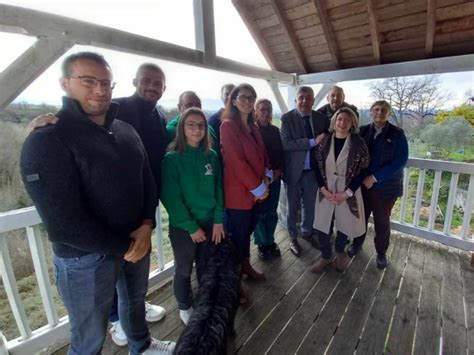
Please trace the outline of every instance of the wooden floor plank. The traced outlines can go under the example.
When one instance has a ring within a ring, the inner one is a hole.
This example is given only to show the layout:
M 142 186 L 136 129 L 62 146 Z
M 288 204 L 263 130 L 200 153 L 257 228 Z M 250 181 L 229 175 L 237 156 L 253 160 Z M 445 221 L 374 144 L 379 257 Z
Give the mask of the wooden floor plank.
M 444 259 L 443 264 L 442 300 L 441 306 L 442 328 L 441 332 L 442 336 L 442 350 L 444 354 L 465 354 L 467 347 L 467 334 L 465 326 L 465 321 L 463 295 L 463 289 L 458 251 L 447 248 L 443 248 L 444 250 L 443 255 Z
M 326 304 L 319 314 L 310 330 L 297 350 L 298 354 L 323 354 L 327 348 L 336 330 L 348 304 L 353 294 L 372 258 L 370 254 L 362 253 L 359 258 L 355 258 L 349 269 L 344 274 L 340 282 L 328 299 Z
M 425 259 L 423 269 L 422 291 L 421 293 L 419 311 L 415 339 L 414 354 L 439 354 L 441 325 L 440 308 L 441 289 L 442 279 L 440 268 L 442 264 L 442 257 L 438 249 L 428 246 L 425 250 Z
M 421 243 L 412 242 L 409 250 L 407 262 L 401 284 L 395 310 L 393 317 L 389 335 L 385 350 L 386 354 L 410 354 L 412 351 L 414 339 L 420 293 L 422 281 L 422 270 L 423 266 L 425 245 Z
M 400 282 L 404 268 L 410 241 L 402 237 L 398 238 L 401 247 L 393 252 L 390 265 L 385 272 L 373 305 L 368 316 L 359 342 L 356 350 L 357 354 L 380 354 L 384 351 L 385 340 L 390 323 Z
M 364 275 L 347 309 L 343 319 L 338 328 L 328 349 L 327 354 L 341 355 L 344 354 L 353 354 L 356 348 L 368 313 L 373 303 L 372 302 L 378 291 L 384 272 L 376 268 L 374 262 L 371 262 Z M 389 257 L 402 247 L 398 240 L 394 240 L 388 254 Z
M 467 332 L 468 350 L 468 354 L 474 354 L 474 269 L 471 265 L 470 260 L 471 256 L 466 252 L 460 253 L 461 273 L 464 289 L 464 294 L 466 313 Z

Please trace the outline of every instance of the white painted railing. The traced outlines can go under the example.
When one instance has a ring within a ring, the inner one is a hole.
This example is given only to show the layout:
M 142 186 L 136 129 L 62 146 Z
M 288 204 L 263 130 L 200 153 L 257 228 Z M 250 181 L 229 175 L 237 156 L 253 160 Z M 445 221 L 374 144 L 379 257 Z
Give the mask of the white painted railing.
M 69 338 L 69 327 L 68 316 L 59 318 L 53 298 L 52 286 L 50 282 L 48 267 L 39 227 L 41 220 L 34 207 L 30 207 L 0 214 L 0 273 L 13 315 L 21 336 L 7 342 L 0 332 L 0 355 L 7 354 L 32 354 L 46 348 L 52 351 L 66 344 Z M 48 324 L 38 329 L 31 329 L 26 314 L 18 289 L 7 245 L 8 232 L 25 227 L 39 289 Z M 157 227 L 155 233 L 157 249 L 158 268 L 150 273 L 149 280 L 149 287 L 151 288 L 172 275 L 174 268 L 173 262 L 166 263 L 163 251 L 163 237 L 160 211 L 157 207 L 156 214 Z
M 391 224 L 393 229 L 427 239 L 435 241 L 458 248 L 469 251 L 474 251 L 474 242 L 470 228 L 473 208 L 474 196 L 474 164 L 450 162 L 445 161 L 410 158 L 404 172 L 404 194 L 400 200 L 400 216 L 398 220 L 392 220 Z M 462 226 L 459 234 L 452 233 L 453 221 L 453 213 L 459 178 L 461 174 L 469 175 L 469 183 L 467 191 L 467 197 L 464 203 L 463 210 Z M 444 213 L 444 221 L 442 230 L 436 230 L 435 222 L 443 173 L 450 174 L 450 185 L 446 210 L 440 212 Z M 434 178 L 431 197 L 429 201 L 423 201 L 423 194 L 425 190 L 425 184 L 426 174 L 430 171 L 434 172 Z M 409 180 L 410 172 L 418 171 L 418 176 L 416 192 L 414 201 L 410 200 L 407 192 L 409 187 Z M 428 204 L 429 214 L 426 226 L 420 226 L 420 213 L 423 203 Z M 407 213 L 412 206 L 413 208 L 413 215 L 412 222 L 407 222 Z

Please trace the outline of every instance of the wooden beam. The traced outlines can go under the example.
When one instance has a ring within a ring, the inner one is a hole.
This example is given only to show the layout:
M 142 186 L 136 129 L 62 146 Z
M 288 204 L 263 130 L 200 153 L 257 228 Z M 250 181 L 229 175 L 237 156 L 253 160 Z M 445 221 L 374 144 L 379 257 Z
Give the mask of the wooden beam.
M 62 55 L 73 46 L 72 42 L 59 38 L 40 38 L 29 48 L 22 54 L 2 72 L 0 74 L 0 108 L 6 107 L 25 89 L 49 67 L 53 63 Z
M 426 44 L 425 48 L 426 52 L 426 57 L 430 59 L 433 55 L 433 50 L 435 30 L 436 14 L 435 16 L 436 10 L 436 5 L 435 0 L 427 0 L 427 21 L 426 40 Z
M 204 52 L 204 62 L 210 64 L 215 61 L 216 53 L 215 27 L 214 22 L 213 0 L 193 0 L 195 32 L 196 46 L 197 50 Z
M 277 16 L 282 28 L 284 33 L 287 38 L 288 42 L 292 49 L 292 52 L 299 67 L 302 73 L 306 73 L 310 72 L 309 66 L 306 62 L 304 54 L 302 49 L 295 35 L 295 33 L 290 23 L 286 17 L 284 12 L 277 0 L 270 0 L 270 3 L 274 11 Z
M 336 41 L 328 16 L 329 16 L 326 7 L 325 0 L 312 0 L 317 10 L 318 14 L 327 44 L 334 64 L 336 68 L 340 68 L 340 57 Z
M 278 83 L 274 81 L 267 81 L 276 99 L 282 114 L 287 112 L 288 110 L 288 106 L 287 106 L 285 101 L 278 86 Z
M 277 62 L 270 48 L 264 39 L 261 32 L 256 25 L 252 18 L 250 14 L 240 0 L 232 0 L 232 2 L 242 19 L 256 43 L 267 62 L 273 71 L 278 69 Z
M 166 60 L 221 71 L 267 80 L 273 80 L 291 85 L 295 83 L 295 76 L 290 74 L 261 68 L 220 57 L 216 57 L 215 62 L 210 64 L 205 62 L 203 52 L 185 47 L 107 27 L 56 15 L 9 5 L 0 4 L 0 27 L 2 31 L 25 34 L 38 37 L 44 37 L 63 38 L 76 44 L 90 45 L 153 58 Z
M 440 58 L 427 59 L 423 60 L 371 66 L 309 74 L 306 74 L 298 76 L 298 85 L 308 85 L 327 82 L 333 83 L 345 81 L 366 80 L 374 79 L 420 75 L 439 74 L 443 73 L 469 71 L 474 70 L 474 54 L 464 55 Z
M 367 0 L 367 8 L 369 20 L 369 24 L 372 42 L 373 53 L 376 65 L 381 63 L 381 46 L 378 25 L 377 18 L 375 13 L 374 8 L 373 0 Z
M 324 98 L 325 98 L 332 87 L 338 83 L 324 83 L 323 85 L 315 96 L 315 99 L 313 105 L 313 109 L 315 109 Z

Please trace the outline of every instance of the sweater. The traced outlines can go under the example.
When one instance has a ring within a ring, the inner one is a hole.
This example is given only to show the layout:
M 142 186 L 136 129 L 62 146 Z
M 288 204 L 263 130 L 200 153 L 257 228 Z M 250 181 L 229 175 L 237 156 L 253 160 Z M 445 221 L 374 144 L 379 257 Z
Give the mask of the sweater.
M 123 255 L 131 245 L 130 233 L 139 227 L 145 219 L 153 219 L 157 202 L 156 189 L 152 173 L 149 166 L 145 149 L 136 131 L 126 123 L 115 119 L 118 105 L 112 103 L 107 113 L 104 126 L 100 126 L 93 122 L 82 110 L 79 103 L 69 98 L 63 98 L 63 108 L 57 113 L 58 123 L 37 129 L 26 139 L 22 149 L 20 164 L 23 182 L 34 203 L 47 231 L 55 253 L 60 257 L 76 257 L 90 253 L 98 253 L 110 255 Z
M 162 178 L 163 184 L 162 201 L 169 214 L 169 225 L 183 229 L 190 233 L 194 233 L 199 227 L 211 222 L 218 224 L 223 223 L 223 196 L 221 167 L 216 153 L 212 150 L 206 155 L 201 147 L 195 148 L 188 146 L 182 154 L 175 151 L 168 152 L 165 156 L 163 163 L 163 173 Z

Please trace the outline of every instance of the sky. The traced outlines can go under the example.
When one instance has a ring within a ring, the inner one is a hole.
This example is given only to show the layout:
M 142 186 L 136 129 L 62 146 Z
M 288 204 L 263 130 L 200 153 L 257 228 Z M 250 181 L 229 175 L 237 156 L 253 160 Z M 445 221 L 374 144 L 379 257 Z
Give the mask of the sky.
M 191 48 L 195 47 L 192 0 L 142 0 L 136 1 L 110 0 L 53 0 L 49 1 L 35 0 L 26 0 L 4 1 L 0 0 L 1 3 L 29 8 L 52 13 L 115 28 Z M 167 77 L 167 88 L 160 102 L 162 106 L 171 107 L 176 105 L 179 94 L 186 90 L 195 90 L 204 103 L 203 109 L 214 110 L 220 108 L 219 91 L 221 86 L 229 82 L 236 83 L 247 82 L 254 86 L 259 96 L 271 99 L 277 109 L 276 101 L 267 83 L 263 80 L 255 79 L 159 60 L 92 47 L 75 46 L 65 55 L 82 50 L 92 50 L 103 54 L 111 65 L 117 85 L 114 91 L 114 97 L 127 96 L 133 92 L 132 81 L 136 68 L 145 61 L 154 61 L 163 68 Z M 268 69 L 269 66 L 237 13 L 230 0 L 214 0 L 214 7 L 217 55 Z M 63 56 L 59 59 L 20 95 L 16 100 L 42 103 L 59 104 L 63 94 L 59 87 L 60 66 Z M 452 99 L 446 104 L 448 108 L 463 102 L 465 92 L 469 89 L 474 90 L 474 72 L 440 74 L 442 90 L 450 90 Z M 0 71 L 4 70 L 8 65 L 34 42 L 36 38 L 0 32 L 0 41 L 3 49 L 0 58 Z M 369 94 L 368 81 L 339 82 L 346 94 L 346 101 L 361 108 L 369 106 L 372 101 Z M 286 91 L 283 87 L 282 92 L 286 97 Z M 316 92 L 320 85 L 314 85 Z

